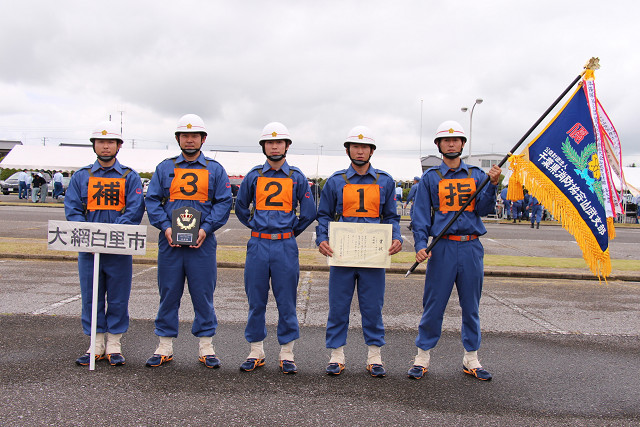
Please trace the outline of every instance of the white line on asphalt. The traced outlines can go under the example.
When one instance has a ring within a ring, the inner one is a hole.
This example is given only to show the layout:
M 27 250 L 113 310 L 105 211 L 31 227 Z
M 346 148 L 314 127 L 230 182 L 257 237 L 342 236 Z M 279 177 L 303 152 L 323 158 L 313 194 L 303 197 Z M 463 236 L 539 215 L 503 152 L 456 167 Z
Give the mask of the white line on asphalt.
M 513 303 L 508 300 L 499 297 L 492 293 L 485 292 L 484 295 L 488 296 L 516 312 L 540 326 L 546 329 L 547 331 L 558 334 L 566 335 L 570 334 L 570 332 L 563 330 L 555 325 L 533 314 Z
M 312 276 L 310 271 L 306 271 L 300 283 L 298 291 L 297 305 L 297 309 L 299 320 L 300 325 L 304 325 L 306 321 L 306 317 L 309 303 L 310 299 L 310 291 L 312 280 Z
M 77 300 L 81 299 L 81 293 L 73 296 L 51 304 L 42 308 L 35 310 L 30 314 L 37 315 L 46 313 L 66 304 L 77 301 Z M 153 266 L 139 272 L 133 275 L 132 274 L 132 278 L 142 275 L 151 270 L 157 269 L 157 266 Z

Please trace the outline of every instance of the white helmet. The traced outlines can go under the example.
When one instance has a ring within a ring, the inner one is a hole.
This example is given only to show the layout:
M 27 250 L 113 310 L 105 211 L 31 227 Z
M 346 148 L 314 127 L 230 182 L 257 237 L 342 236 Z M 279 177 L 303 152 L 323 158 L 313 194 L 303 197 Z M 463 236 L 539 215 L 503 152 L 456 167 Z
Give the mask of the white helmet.
M 104 121 L 97 124 L 92 132 L 90 139 L 92 143 L 97 139 L 110 139 L 117 140 L 121 143 L 123 143 L 120 127 L 114 122 L 108 121 Z
M 356 126 L 350 130 L 344 143 L 345 148 L 349 148 L 348 147 L 350 143 L 365 144 L 369 145 L 376 149 L 375 138 L 372 131 L 368 127 L 364 126 Z
M 467 138 L 463 128 L 458 122 L 449 120 L 442 123 L 438 126 L 434 139 L 434 143 L 438 144 L 438 139 L 446 137 L 460 137 L 464 143 L 467 141 Z
M 207 134 L 205 126 L 203 121 L 198 115 L 194 114 L 187 114 L 178 119 L 177 127 L 175 133 L 177 135 L 180 133 L 200 133 L 206 136 Z
M 278 122 L 269 122 L 263 129 L 259 141 L 262 146 L 264 141 L 273 140 L 284 140 L 291 144 L 292 142 L 290 134 L 288 130 L 282 123 Z

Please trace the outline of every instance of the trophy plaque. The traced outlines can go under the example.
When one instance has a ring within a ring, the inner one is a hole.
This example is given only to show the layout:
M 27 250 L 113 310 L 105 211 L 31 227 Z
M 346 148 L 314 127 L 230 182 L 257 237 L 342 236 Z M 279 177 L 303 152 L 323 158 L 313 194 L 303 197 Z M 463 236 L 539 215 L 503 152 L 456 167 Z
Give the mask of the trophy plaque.
M 191 207 L 183 207 L 172 211 L 172 236 L 173 244 L 192 246 L 195 246 L 198 238 L 200 226 L 201 212 Z

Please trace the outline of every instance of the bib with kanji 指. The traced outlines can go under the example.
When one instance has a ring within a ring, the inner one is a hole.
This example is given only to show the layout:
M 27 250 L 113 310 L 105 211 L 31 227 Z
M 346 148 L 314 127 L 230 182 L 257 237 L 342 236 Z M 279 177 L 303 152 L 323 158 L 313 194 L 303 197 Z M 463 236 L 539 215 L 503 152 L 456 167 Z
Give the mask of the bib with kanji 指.
M 462 179 L 443 179 L 438 183 L 439 205 L 439 209 L 438 210 L 444 213 L 454 211 L 458 211 L 470 198 L 476 190 L 475 180 L 472 178 L 464 178 Z M 465 211 L 473 211 L 475 206 L 475 199 L 466 207 Z

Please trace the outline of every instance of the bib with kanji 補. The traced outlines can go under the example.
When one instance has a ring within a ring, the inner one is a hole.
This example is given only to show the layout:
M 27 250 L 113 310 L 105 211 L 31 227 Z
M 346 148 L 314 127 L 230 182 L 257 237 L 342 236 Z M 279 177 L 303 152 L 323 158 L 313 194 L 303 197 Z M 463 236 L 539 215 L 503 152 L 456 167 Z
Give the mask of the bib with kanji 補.
M 87 208 L 88 211 L 104 210 L 112 210 L 121 211 L 125 206 L 125 178 L 110 178 L 90 176 L 88 181 Z
M 472 178 L 465 178 L 463 179 L 444 179 L 440 180 L 438 185 L 439 203 L 439 211 L 444 213 L 454 211 L 458 211 L 470 198 L 476 190 L 475 180 Z M 466 207 L 465 211 L 473 211 L 475 206 L 475 199 Z
M 290 178 L 277 178 L 261 176 L 257 178 L 256 191 L 256 210 L 272 210 L 288 212 L 292 211 L 293 189 L 293 180 Z
M 345 217 L 362 217 L 377 218 L 381 215 L 379 214 L 380 202 L 380 186 L 376 184 L 346 184 L 343 188 L 343 210 L 342 215 Z
M 208 169 L 190 169 L 174 168 L 174 177 L 171 183 L 169 201 L 180 200 L 193 200 L 205 203 L 208 199 L 209 183 L 209 173 Z

